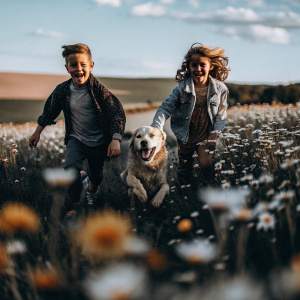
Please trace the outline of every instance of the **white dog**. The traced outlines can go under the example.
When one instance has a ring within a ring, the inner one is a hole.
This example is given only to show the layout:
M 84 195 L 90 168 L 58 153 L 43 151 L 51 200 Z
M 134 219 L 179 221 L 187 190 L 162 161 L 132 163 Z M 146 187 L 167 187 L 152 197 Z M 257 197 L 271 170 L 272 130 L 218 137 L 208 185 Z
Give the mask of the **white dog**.
M 126 182 L 129 188 L 128 191 L 128 195 L 131 196 L 135 194 L 141 202 L 146 202 L 147 200 L 152 198 L 151 202 L 153 206 L 157 207 L 161 205 L 165 197 L 169 192 L 169 186 L 167 182 L 167 169 L 166 165 L 167 157 L 167 150 L 165 145 L 166 133 L 157 128 L 149 126 L 143 126 L 136 130 L 130 140 L 129 145 L 128 161 L 126 170 L 121 174 L 121 178 Z

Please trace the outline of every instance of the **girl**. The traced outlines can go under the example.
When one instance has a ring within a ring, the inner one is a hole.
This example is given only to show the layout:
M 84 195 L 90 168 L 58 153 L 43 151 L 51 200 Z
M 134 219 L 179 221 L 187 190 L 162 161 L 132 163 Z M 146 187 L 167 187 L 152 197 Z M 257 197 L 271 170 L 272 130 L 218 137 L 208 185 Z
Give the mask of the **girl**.
M 204 151 L 207 149 L 207 141 L 212 140 L 216 140 L 218 132 L 223 131 L 226 121 L 227 99 L 228 90 L 226 86 L 223 82 L 227 77 L 230 69 L 226 67 L 228 63 L 228 59 L 224 54 L 224 49 L 219 47 L 213 48 L 198 43 L 194 43 L 185 56 L 181 67 L 177 72 L 175 79 L 179 84 L 165 101 L 159 107 L 153 120 L 152 126 L 162 129 L 167 119 L 171 116 L 171 127 L 177 139 L 179 163 L 178 176 L 181 183 L 188 183 L 191 179 L 193 167 L 193 155 L 196 150 L 198 156 L 198 160 L 203 172 L 204 177 L 208 185 L 214 177 L 212 162 L 209 154 Z

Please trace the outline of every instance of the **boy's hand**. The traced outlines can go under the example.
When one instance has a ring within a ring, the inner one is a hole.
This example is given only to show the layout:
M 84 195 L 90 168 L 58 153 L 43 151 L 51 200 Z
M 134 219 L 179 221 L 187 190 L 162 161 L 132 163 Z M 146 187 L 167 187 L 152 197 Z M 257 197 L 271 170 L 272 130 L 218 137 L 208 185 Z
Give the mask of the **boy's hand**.
M 119 156 L 121 152 L 120 147 L 120 141 L 118 140 L 112 140 L 108 147 L 107 155 L 109 158 L 113 157 L 117 157 Z
M 36 132 L 35 131 L 29 139 L 28 142 L 29 147 L 32 149 L 36 147 L 40 139 L 40 133 Z
M 35 131 L 29 139 L 28 142 L 29 147 L 32 149 L 36 147 L 40 139 L 40 137 L 41 133 L 44 129 L 45 128 L 40 125 L 38 125 Z

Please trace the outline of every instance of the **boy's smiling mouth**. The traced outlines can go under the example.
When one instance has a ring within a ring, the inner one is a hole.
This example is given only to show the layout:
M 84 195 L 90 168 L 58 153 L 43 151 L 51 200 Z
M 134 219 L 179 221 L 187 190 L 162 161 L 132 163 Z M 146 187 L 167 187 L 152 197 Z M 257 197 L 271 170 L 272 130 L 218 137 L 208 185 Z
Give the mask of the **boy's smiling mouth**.
M 84 74 L 75 74 L 76 79 L 77 78 L 81 78 L 84 77 Z

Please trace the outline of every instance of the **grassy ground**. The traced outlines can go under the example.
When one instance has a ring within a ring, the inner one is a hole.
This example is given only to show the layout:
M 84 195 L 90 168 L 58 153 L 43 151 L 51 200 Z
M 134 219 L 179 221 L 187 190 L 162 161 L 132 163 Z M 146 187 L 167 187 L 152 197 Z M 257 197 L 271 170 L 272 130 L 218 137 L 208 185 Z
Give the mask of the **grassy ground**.
M 63 144 L 64 126 L 62 122 L 46 129 L 36 150 L 30 150 L 26 143 L 34 124 L 12 125 L 1 125 L 0 129 L 0 294 L 5 299 L 140 299 L 168 299 L 265 300 L 299 299 L 300 254 L 300 165 L 299 158 L 300 148 L 299 129 L 300 107 L 261 107 L 238 108 L 229 115 L 224 133 L 220 138 L 224 146 L 210 152 L 215 168 L 216 180 L 214 185 L 206 189 L 201 171 L 195 158 L 192 185 L 182 185 L 178 182 L 176 174 L 178 163 L 176 152 L 176 141 L 168 136 L 168 182 L 171 187 L 170 194 L 158 210 L 149 203 L 140 203 L 137 199 L 128 197 L 125 184 L 118 175 L 125 169 L 129 134 L 123 140 L 121 157 L 107 161 L 105 165 L 104 179 L 100 186 L 97 212 L 102 212 L 109 208 L 114 210 L 117 215 L 102 215 L 94 218 L 93 212 L 82 206 L 80 218 L 68 223 L 62 223 L 63 213 L 67 208 L 68 200 L 64 188 L 52 186 L 57 178 L 47 181 L 43 175 L 45 168 L 61 167 L 65 149 Z M 39 217 L 23 213 L 24 209 L 10 210 L 4 205 L 11 202 L 22 203 L 31 208 Z M 40 223 L 36 227 L 36 217 Z

